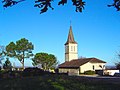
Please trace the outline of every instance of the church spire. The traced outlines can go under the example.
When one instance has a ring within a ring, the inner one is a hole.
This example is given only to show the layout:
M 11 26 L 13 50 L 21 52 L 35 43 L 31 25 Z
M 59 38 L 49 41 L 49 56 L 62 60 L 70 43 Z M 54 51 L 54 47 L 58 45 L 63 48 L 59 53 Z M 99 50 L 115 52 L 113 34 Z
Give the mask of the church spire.
M 67 42 L 65 44 L 65 61 L 72 61 L 70 60 L 78 59 L 78 53 L 77 44 L 75 40 L 74 39 L 73 33 L 72 30 L 72 26 L 70 24 L 69 34 L 68 35 Z
M 70 27 L 68 37 L 67 42 L 64 44 L 66 45 L 70 43 L 76 44 L 76 40 L 75 42 L 72 30 L 72 26 L 70 24 Z

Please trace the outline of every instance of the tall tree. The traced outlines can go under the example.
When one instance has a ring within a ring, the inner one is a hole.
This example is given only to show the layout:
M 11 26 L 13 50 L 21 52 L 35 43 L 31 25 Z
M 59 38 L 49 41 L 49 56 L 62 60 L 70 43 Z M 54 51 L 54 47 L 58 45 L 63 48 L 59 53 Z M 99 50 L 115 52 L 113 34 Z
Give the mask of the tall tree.
M 25 38 L 21 38 L 23 39 L 17 41 L 16 44 L 16 53 L 18 54 L 16 54 L 19 61 L 22 63 L 24 69 L 24 59 L 26 58 L 30 58 L 32 55 L 33 57 L 33 55 L 32 51 L 34 47 L 33 44 L 26 39 Z
M 6 46 L 6 55 L 10 57 L 17 58 L 21 63 L 24 70 L 24 62 L 25 58 L 31 58 L 29 57 L 33 56 L 32 49 L 33 51 L 34 47 L 33 44 L 26 39 L 24 38 L 21 39 L 17 41 L 15 42 L 17 43 L 11 42 Z
M 49 70 L 50 69 L 55 68 L 55 67 L 57 63 L 57 59 L 54 55 L 46 53 L 36 53 L 33 59 L 33 65 L 37 65 L 41 64 L 43 69 L 45 70 Z

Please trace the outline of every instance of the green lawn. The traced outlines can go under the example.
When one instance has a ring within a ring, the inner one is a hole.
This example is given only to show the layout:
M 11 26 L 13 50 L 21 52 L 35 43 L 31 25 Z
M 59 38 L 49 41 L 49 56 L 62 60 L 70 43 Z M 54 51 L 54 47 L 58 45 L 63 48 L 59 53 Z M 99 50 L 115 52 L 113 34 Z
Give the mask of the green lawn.
M 59 75 L 55 75 L 49 74 L 51 75 L 38 76 L 34 77 L 30 77 L 14 78 L 10 78 L 0 79 L 0 90 L 120 90 L 120 79 L 99 79 L 93 78 L 79 77 L 75 76 Z

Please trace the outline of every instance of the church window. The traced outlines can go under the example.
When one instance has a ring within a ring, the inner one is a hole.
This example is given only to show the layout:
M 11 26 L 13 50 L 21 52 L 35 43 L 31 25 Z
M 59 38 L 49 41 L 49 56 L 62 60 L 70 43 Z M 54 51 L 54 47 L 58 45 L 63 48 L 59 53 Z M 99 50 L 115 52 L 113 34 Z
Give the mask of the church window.
M 70 47 L 66 46 L 66 52 L 69 52 L 69 48 Z
M 93 64 L 93 66 L 93 71 L 95 68 Z

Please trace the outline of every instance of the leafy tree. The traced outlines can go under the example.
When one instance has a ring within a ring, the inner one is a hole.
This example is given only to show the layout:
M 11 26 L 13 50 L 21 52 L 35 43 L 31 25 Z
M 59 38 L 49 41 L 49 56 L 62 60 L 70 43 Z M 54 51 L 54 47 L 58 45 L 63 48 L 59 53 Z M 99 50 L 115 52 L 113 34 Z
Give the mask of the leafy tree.
M 55 68 L 56 64 L 57 64 L 57 60 L 55 56 L 51 54 L 45 53 L 36 53 L 33 59 L 33 65 L 37 65 L 41 64 L 43 69 L 45 70 L 49 70 L 50 69 Z
M 42 8 L 41 9 L 40 14 L 45 12 L 49 9 L 47 8 L 51 8 L 53 10 L 54 9 L 51 4 L 52 4 L 53 0 L 35 0 L 35 3 L 34 7 Z M 85 1 L 81 0 L 71 0 L 72 2 L 74 7 L 75 5 L 76 9 L 75 11 L 78 12 L 82 12 L 82 10 L 83 10 L 85 5 Z M 24 1 L 26 0 L 3 0 L 2 3 L 3 3 L 3 7 L 8 8 L 6 7 L 10 7 L 14 5 L 15 5 L 20 2 Z M 110 6 L 108 7 L 114 6 L 117 10 L 118 12 L 120 9 L 120 0 L 112 0 L 114 1 L 113 4 L 107 6 Z M 63 5 L 67 4 L 67 1 L 71 1 L 69 0 L 59 0 L 58 5 Z
M 13 58 L 17 58 L 21 63 L 23 67 L 24 70 L 24 62 L 25 58 L 31 58 L 29 57 L 33 56 L 32 49 L 33 51 L 34 47 L 33 44 L 26 39 L 24 38 L 21 39 L 17 41 L 15 42 L 17 43 L 11 42 L 6 46 L 6 55 Z
M 23 39 L 17 41 L 16 44 L 16 55 L 19 61 L 22 63 L 24 69 L 24 60 L 25 58 L 29 58 L 29 57 L 33 56 L 32 51 L 34 47 L 33 48 L 33 44 L 26 39 L 25 38 L 21 38 Z
M 12 65 L 10 61 L 9 62 L 9 58 L 6 58 L 6 60 L 3 66 L 4 69 L 11 70 L 12 69 Z

